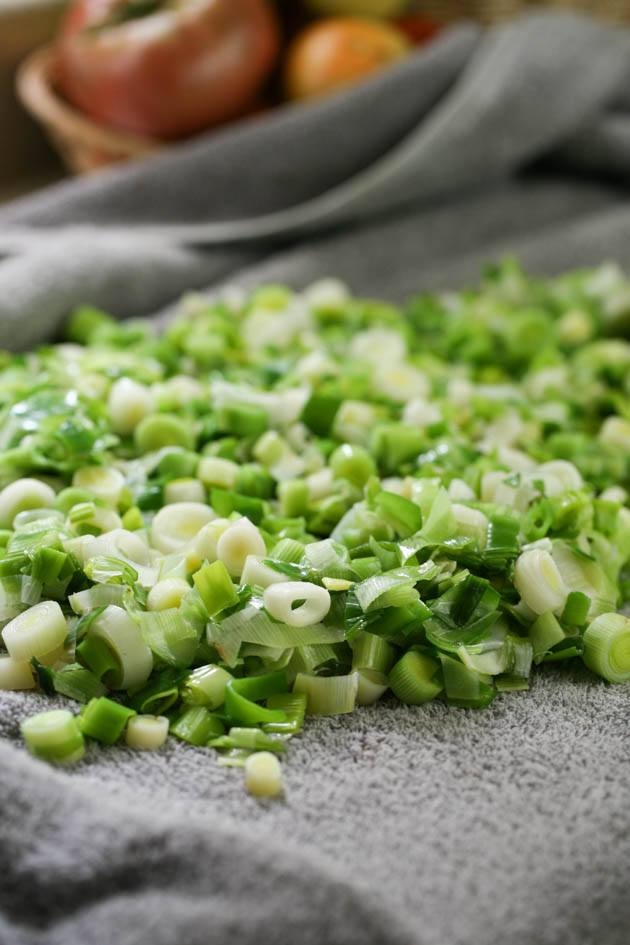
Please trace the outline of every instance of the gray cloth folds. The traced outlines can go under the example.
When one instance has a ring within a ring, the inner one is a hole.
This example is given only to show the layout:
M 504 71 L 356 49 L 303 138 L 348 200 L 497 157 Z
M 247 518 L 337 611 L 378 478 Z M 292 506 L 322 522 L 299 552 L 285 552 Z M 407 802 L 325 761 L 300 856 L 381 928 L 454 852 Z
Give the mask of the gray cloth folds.
M 32 694 L 0 694 L 0 941 L 4 945 L 188 945 L 235 942 L 241 945 L 504 945 L 626 945 L 630 923 L 630 766 L 626 744 L 630 694 L 577 671 L 542 670 L 529 693 L 505 696 L 480 713 L 437 705 L 414 709 L 387 702 L 340 719 L 312 721 L 291 746 L 286 770 L 286 802 L 260 804 L 243 793 L 240 773 L 218 767 L 213 755 L 176 743 L 156 755 L 91 746 L 87 760 L 71 771 L 53 771 L 23 754 L 18 722 L 44 700 Z M 399 300 L 421 289 L 460 285 L 475 278 L 482 264 L 511 251 L 540 273 L 612 259 L 630 266 L 630 34 L 572 15 L 539 15 L 484 33 L 471 25 L 459 27 L 396 68 L 341 95 L 304 107 L 290 107 L 200 139 L 146 161 L 59 186 L 0 210 L 0 344 L 19 349 L 54 335 L 70 308 L 82 301 L 102 305 L 121 317 L 164 310 L 186 289 L 274 280 L 299 287 L 322 275 L 340 275 L 357 292 Z

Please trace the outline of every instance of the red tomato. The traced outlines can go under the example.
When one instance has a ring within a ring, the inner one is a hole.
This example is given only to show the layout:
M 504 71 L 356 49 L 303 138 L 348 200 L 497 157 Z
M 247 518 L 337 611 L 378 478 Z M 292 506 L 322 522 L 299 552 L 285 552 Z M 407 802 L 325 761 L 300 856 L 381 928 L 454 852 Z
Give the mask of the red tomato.
M 267 0 L 75 0 L 63 21 L 57 43 L 59 88 L 69 101 L 99 122 L 133 133 L 160 138 L 177 138 L 244 113 L 272 68 L 279 46 L 279 30 L 276 17 Z
M 443 29 L 443 25 L 431 20 L 424 16 L 420 15 L 409 15 L 395 20 L 396 26 L 405 33 L 414 45 L 421 45 L 432 39 Z
M 317 21 L 300 33 L 289 48 L 285 66 L 285 87 L 289 98 L 301 99 L 328 93 L 356 81 L 406 55 L 409 48 L 409 41 L 402 32 L 389 23 L 368 19 L 349 17 L 341 17 Z

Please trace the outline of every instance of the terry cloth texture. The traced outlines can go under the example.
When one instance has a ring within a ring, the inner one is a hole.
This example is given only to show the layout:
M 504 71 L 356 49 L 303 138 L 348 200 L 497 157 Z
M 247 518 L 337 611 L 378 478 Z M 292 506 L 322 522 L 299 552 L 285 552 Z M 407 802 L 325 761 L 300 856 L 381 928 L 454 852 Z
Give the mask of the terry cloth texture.
M 385 702 L 343 718 L 311 721 L 288 755 L 285 802 L 260 803 L 244 794 L 241 772 L 220 768 L 208 753 L 175 743 L 156 755 L 91 746 L 87 759 L 71 771 L 55 771 L 29 758 L 19 743 L 18 722 L 48 700 L 29 694 L 0 694 L 0 943 L 4 945 L 202 945 L 229 942 L 256 945 L 627 945 L 630 925 L 630 762 L 627 749 L 629 695 L 580 671 L 540 671 L 531 692 L 503 697 L 482 713 L 432 705 L 416 709 Z M 476 278 L 481 264 L 511 251 L 537 272 L 614 260 L 630 267 L 630 35 L 578 17 L 541 14 L 482 34 L 473 26 L 462 26 L 393 70 L 337 97 L 242 124 L 139 164 L 60 186 L 0 210 L 0 343 L 18 349 L 53 335 L 73 304 L 90 301 L 122 316 L 155 312 L 187 289 L 280 280 L 298 287 L 321 275 L 340 275 L 358 292 L 399 300 L 422 288 L 455 286 Z

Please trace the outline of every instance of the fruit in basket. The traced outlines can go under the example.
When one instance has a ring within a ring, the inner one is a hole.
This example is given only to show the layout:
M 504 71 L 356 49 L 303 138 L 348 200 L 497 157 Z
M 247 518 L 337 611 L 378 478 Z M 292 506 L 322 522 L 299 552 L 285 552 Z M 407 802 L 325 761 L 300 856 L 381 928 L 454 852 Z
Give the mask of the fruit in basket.
M 306 0 L 306 5 L 309 10 L 317 15 L 332 16 L 342 15 L 384 17 L 394 17 L 403 13 L 409 7 L 409 0 Z
M 412 14 L 398 18 L 394 21 L 396 26 L 403 31 L 414 45 L 422 45 L 434 38 L 443 28 L 443 25 L 422 15 Z
M 357 17 L 339 17 L 318 21 L 309 26 L 298 35 L 289 48 L 285 62 L 284 83 L 288 97 L 294 99 L 304 99 L 329 93 L 357 81 L 405 56 L 410 48 L 410 42 L 403 33 L 391 24 Z
M 268 0 L 75 0 L 64 17 L 57 42 L 57 69 L 59 89 L 71 103 L 101 123 L 136 134 L 161 138 L 177 138 L 244 113 L 273 67 L 279 48 L 279 28 L 274 10 Z

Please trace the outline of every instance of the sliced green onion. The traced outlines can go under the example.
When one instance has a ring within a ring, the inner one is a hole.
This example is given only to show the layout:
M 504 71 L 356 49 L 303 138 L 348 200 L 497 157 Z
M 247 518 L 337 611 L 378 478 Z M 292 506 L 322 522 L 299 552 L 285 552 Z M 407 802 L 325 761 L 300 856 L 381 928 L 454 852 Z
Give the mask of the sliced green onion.
M 288 538 L 282 538 L 273 548 L 271 558 L 275 561 L 287 563 L 299 563 L 303 558 L 305 551 L 305 547 L 301 542 Z
M 196 668 L 184 681 L 181 692 L 184 703 L 191 705 L 201 705 L 211 710 L 215 709 L 224 704 L 226 686 L 233 677 L 222 667 L 214 665 L 207 665 Z
M 362 609 L 366 613 L 373 609 L 388 607 L 400 607 L 412 604 L 419 598 L 414 586 L 418 575 L 402 568 L 397 571 L 373 576 L 355 586 L 354 591 L 357 600 Z
M 144 416 L 134 429 L 134 438 L 136 447 L 140 453 L 149 453 L 160 449 L 166 446 L 179 446 L 187 450 L 194 450 L 195 440 L 194 433 L 189 424 L 180 416 L 172 414 L 163 413 Z
M 308 697 L 307 714 L 312 715 L 335 715 L 348 713 L 354 710 L 356 703 L 359 682 L 357 673 L 341 676 L 318 677 L 299 673 L 296 678 L 293 689 L 294 693 L 302 693 Z
M 565 639 L 565 632 L 553 613 L 550 611 L 539 616 L 529 629 L 529 638 L 533 648 L 533 656 L 534 662 L 539 663 L 545 655 L 554 647 Z
M 35 687 L 35 679 L 30 661 L 21 661 L 7 655 L 0 655 L 0 691 L 28 690 Z
M 137 715 L 128 719 L 125 734 L 125 740 L 127 745 L 132 748 L 144 750 L 158 750 L 166 741 L 169 729 L 169 721 L 165 716 Z
M 357 705 L 371 705 L 380 699 L 385 693 L 389 687 L 388 677 L 383 673 L 369 669 L 362 669 L 357 671 L 358 678 L 357 701 Z
M 113 668 L 108 667 L 102 678 L 111 689 L 124 689 L 145 684 L 153 667 L 153 657 L 136 624 L 123 608 L 110 604 L 90 625 L 85 641 L 79 648 L 82 657 L 99 676 L 99 668 L 90 664 L 90 652 L 87 647 L 94 641 L 104 644 L 109 648 L 114 659 Z
M 283 790 L 281 767 L 275 754 L 267 751 L 256 752 L 245 760 L 245 784 L 247 789 L 254 797 L 275 797 L 281 794 Z
M 437 697 L 443 689 L 443 685 L 439 675 L 440 665 L 435 659 L 423 653 L 410 649 L 394 666 L 389 674 L 389 684 L 394 694 L 401 702 L 412 705 L 420 705 L 430 701 Z
M 38 658 L 55 650 L 63 644 L 68 632 L 65 618 L 59 604 L 55 601 L 42 601 L 14 618 L 2 629 L 2 637 L 9 654 L 16 660 L 30 660 L 33 656 Z
M 529 683 L 527 678 L 521 675 L 506 674 L 495 677 L 494 683 L 498 692 L 504 692 L 525 691 L 529 689 Z
M 286 674 L 281 671 L 252 677 L 231 680 L 226 687 L 225 698 L 225 713 L 233 721 L 249 725 L 268 723 L 284 722 L 288 719 L 282 710 L 265 708 L 257 704 L 273 695 L 287 691 Z
M 218 515 L 225 517 L 230 516 L 233 512 L 237 512 L 249 519 L 254 525 L 259 525 L 268 512 L 267 505 L 263 500 L 227 490 L 212 488 L 210 496 L 211 505 Z
M 224 733 L 224 725 L 203 706 L 195 706 L 186 709 L 170 727 L 170 733 L 179 739 L 195 746 L 202 746 L 207 744 L 209 740 L 216 738 Z
M 143 687 L 131 687 L 130 692 L 130 704 L 138 713 L 159 715 L 167 712 L 177 701 L 179 697 L 179 688 L 181 683 L 188 674 L 188 670 L 177 669 L 169 667 L 152 676 L 149 682 Z
M 277 753 L 282 753 L 286 751 L 286 743 L 279 735 L 268 734 L 256 728 L 231 727 L 227 735 L 220 736 L 209 741 L 209 746 L 218 749 L 246 749 L 252 751 L 271 751 Z
M 84 740 L 77 718 L 66 710 L 51 710 L 34 715 L 22 722 L 20 730 L 29 751 L 38 758 L 51 762 L 70 764 L 82 759 L 85 751 Z
M 193 581 L 210 617 L 214 617 L 223 610 L 238 603 L 239 598 L 229 573 L 223 561 L 216 561 L 211 564 L 206 564 L 193 575 Z
M 369 670 L 384 674 L 388 673 L 395 659 L 395 652 L 393 647 L 381 637 L 368 632 L 361 632 L 354 637 L 351 644 L 352 652 L 352 670 Z
M 579 591 L 572 591 L 567 597 L 564 609 L 561 618 L 561 622 L 574 626 L 581 626 L 586 623 L 588 614 L 591 604 L 590 598 L 585 594 Z
M 81 703 L 85 703 L 106 693 L 106 688 L 95 674 L 78 663 L 68 664 L 56 670 L 43 665 L 34 659 L 33 662 L 39 683 L 42 689 L 50 694 L 57 693 Z
M 297 629 L 272 620 L 260 606 L 258 602 L 253 602 L 217 623 L 210 624 L 208 632 L 210 643 L 216 647 L 222 658 L 229 667 L 235 665 L 240 647 L 243 642 L 284 649 L 295 646 L 317 644 L 328 644 L 342 642 L 345 634 L 342 629 L 318 624 Z
M 296 734 L 302 730 L 307 706 L 307 694 L 292 692 L 288 693 L 278 693 L 270 696 L 267 700 L 267 708 L 273 710 L 281 710 L 285 716 L 285 721 L 267 722 L 262 725 L 265 732 L 290 735 Z
M 584 634 L 584 650 L 583 659 L 588 668 L 609 682 L 618 684 L 630 681 L 630 619 L 622 614 L 610 613 L 600 615 L 590 623 Z
M 375 500 L 375 508 L 378 513 L 394 530 L 401 538 L 405 538 L 417 532 L 422 527 L 422 512 L 419 506 L 403 497 L 387 491 L 383 491 L 378 494 Z
M 79 718 L 79 722 L 82 733 L 96 740 L 109 745 L 114 744 L 121 736 L 129 719 L 137 713 L 133 710 L 105 697 L 93 698 L 84 708 Z
M 142 638 L 155 656 L 172 666 L 181 668 L 189 666 L 192 662 L 201 639 L 204 625 L 195 614 L 191 620 L 184 609 L 184 601 L 179 608 L 147 612 L 139 611 L 132 613 L 139 627 Z
M 288 517 L 297 517 L 305 514 L 307 510 L 309 502 L 309 491 L 307 483 L 303 480 L 297 479 L 290 479 L 279 483 L 278 488 L 278 495 L 280 511 L 281 515 Z
M 479 673 L 469 669 L 457 660 L 443 653 L 439 653 L 439 658 L 442 665 L 445 692 L 448 703 L 459 707 L 476 708 L 482 708 L 488 705 L 496 695 L 495 688 L 484 681 Z

